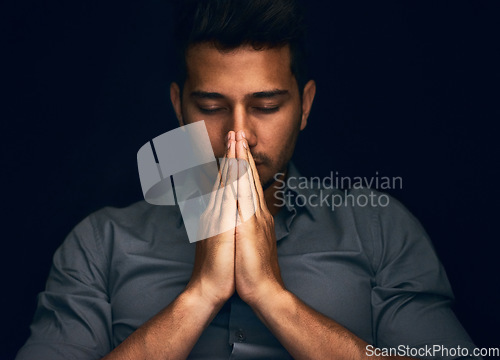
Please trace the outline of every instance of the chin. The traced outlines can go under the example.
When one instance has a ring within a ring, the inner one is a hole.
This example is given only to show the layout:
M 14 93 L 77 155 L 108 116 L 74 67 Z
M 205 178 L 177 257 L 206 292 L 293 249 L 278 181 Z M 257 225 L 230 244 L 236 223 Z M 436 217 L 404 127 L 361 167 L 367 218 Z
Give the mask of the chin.
M 273 172 L 270 176 L 268 171 L 263 171 L 263 169 L 259 169 L 259 166 L 257 166 L 257 168 L 261 182 L 262 187 L 264 191 L 272 185 L 275 181 L 274 177 L 274 173 Z M 261 166 L 260 164 L 260 168 L 263 168 L 262 164 Z

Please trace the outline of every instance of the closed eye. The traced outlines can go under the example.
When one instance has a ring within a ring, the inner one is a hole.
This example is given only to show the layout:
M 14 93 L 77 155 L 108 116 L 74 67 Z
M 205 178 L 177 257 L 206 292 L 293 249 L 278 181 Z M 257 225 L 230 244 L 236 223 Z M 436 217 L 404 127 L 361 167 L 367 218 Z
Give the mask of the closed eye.
M 278 111 L 279 111 L 279 106 L 274 106 L 276 107 L 257 107 L 253 108 L 260 112 L 267 114 L 274 113 Z
M 213 114 L 221 111 L 225 109 L 223 108 L 218 107 L 216 108 L 207 108 L 199 107 L 200 112 L 202 112 L 204 114 Z

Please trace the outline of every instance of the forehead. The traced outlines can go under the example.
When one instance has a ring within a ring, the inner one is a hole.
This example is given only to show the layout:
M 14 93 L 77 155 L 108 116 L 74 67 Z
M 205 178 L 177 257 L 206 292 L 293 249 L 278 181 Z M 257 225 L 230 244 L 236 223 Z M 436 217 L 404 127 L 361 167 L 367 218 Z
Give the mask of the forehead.
M 296 83 L 295 78 L 291 70 L 291 59 L 290 48 L 286 46 L 256 50 L 247 45 L 229 50 L 220 50 L 210 43 L 202 43 L 191 46 L 186 53 L 187 76 L 186 85 L 192 90 L 211 91 L 237 93 L 248 93 L 276 89 L 286 89 L 292 91 Z

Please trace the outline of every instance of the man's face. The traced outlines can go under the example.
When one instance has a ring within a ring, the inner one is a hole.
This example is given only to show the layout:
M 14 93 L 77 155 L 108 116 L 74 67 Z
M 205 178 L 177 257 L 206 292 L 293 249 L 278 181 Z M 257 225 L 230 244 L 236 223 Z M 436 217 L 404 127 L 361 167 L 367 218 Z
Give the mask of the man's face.
M 181 124 L 189 124 L 204 119 L 215 156 L 221 158 L 225 153 L 225 138 L 230 130 L 244 131 L 258 170 L 263 186 L 270 185 L 276 173 L 284 171 L 293 153 L 298 134 L 306 125 L 310 105 L 304 110 L 295 78 L 291 71 L 290 62 L 290 52 L 288 46 L 262 50 L 255 50 L 249 46 L 243 46 L 233 50 L 222 52 L 209 43 L 193 45 L 186 54 L 187 76 L 182 95 L 182 102 L 175 94 L 175 83 L 171 92 L 172 101 Z

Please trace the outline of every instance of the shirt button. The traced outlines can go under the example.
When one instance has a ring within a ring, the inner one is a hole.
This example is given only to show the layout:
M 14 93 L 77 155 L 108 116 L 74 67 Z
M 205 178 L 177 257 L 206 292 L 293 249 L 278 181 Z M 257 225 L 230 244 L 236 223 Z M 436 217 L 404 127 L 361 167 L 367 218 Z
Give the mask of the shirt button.
M 235 332 L 236 338 L 238 342 L 244 342 L 246 339 L 246 337 L 244 333 L 241 329 L 240 329 Z

